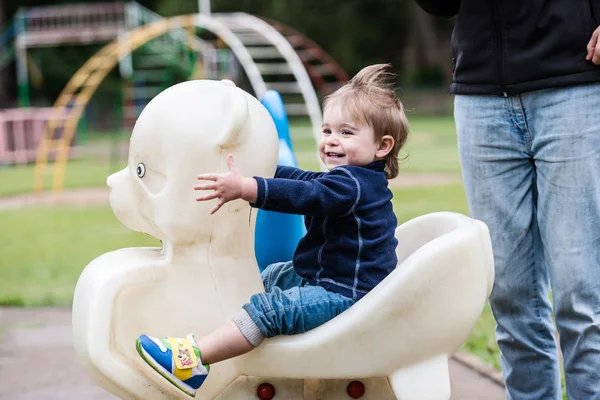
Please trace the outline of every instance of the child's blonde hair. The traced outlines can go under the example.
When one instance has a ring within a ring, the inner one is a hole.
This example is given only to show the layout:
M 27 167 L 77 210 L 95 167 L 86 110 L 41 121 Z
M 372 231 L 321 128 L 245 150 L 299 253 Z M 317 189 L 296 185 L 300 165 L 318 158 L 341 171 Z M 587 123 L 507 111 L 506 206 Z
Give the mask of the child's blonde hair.
M 394 137 L 394 146 L 385 158 L 385 169 L 388 179 L 395 178 L 398 174 L 398 157 L 399 151 L 404 145 L 407 139 L 409 128 L 403 105 L 394 93 L 393 86 L 394 74 L 386 71 L 390 64 L 376 64 L 364 68 L 355 75 L 350 81 L 333 93 L 325 98 L 323 108 L 330 107 L 334 104 L 340 107 L 351 115 L 354 120 L 364 122 L 373 129 L 376 140 L 380 140 L 385 134 Z

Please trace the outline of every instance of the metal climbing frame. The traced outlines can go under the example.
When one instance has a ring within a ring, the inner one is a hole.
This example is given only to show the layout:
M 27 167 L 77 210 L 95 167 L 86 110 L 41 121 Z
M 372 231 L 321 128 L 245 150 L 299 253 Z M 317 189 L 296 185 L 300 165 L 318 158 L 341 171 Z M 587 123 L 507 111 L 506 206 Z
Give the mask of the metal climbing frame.
M 343 85 L 349 78 L 345 71 L 332 57 L 313 41 L 292 28 L 277 21 L 269 19 L 264 19 L 284 36 L 289 43 L 293 46 L 296 52 L 302 61 L 312 81 L 320 96 L 323 97 L 333 92 Z
M 295 116 L 309 116 L 315 137 L 320 136 L 322 118 L 319 100 L 306 69 L 302 61 L 292 46 L 281 33 L 265 21 L 257 17 L 243 13 L 234 13 L 232 14 L 213 14 L 214 18 L 225 25 L 241 41 L 250 57 L 250 60 L 240 60 L 245 70 L 249 67 L 256 68 L 260 75 L 261 84 L 254 87 L 255 95 L 261 99 L 267 89 L 274 89 L 282 94 L 287 114 Z M 286 101 L 285 95 L 294 93 L 301 94 L 295 102 Z M 285 62 L 276 62 L 281 59 Z

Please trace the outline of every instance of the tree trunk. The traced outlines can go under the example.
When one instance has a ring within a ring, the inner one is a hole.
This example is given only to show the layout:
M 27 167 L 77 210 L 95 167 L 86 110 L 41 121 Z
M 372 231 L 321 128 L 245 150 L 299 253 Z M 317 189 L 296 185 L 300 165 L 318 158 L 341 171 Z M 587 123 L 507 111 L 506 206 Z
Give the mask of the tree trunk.
M 414 17 L 417 44 L 416 48 L 417 52 L 416 60 L 419 67 L 430 67 L 439 64 L 440 59 L 435 27 L 434 28 L 432 17 L 417 6 L 415 2 L 412 2 L 412 13 Z
M 9 89 L 10 70 L 7 65 L 0 69 L 0 108 L 4 108 L 8 106 L 9 102 Z M 0 27 L 4 27 L 5 30 L 7 25 L 5 23 L 5 0 L 0 0 Z M 4 43 L 4 52 L 8 46 L 12 46 L 12 43 Z M 0 35 L 1 33 L 4 31 L 0 31 Z

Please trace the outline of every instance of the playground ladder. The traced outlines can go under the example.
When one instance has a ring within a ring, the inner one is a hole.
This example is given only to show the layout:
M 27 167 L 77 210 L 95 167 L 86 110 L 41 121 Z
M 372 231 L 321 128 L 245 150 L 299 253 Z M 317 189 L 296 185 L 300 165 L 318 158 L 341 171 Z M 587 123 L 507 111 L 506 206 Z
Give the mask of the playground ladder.
M 314 126 L 316 122 L 320 128 L 320 109 L 318 97 L 314 95 L 313 84 L 319 91 L 322 96 L 330 93 L 348 79 L 344 71 L 319 47 L 307 38 L 284 25 L 243 13 L 233 13 L 229 14 L 212 14 L 215 18 L 227 26 L 243 43 L 259 71 L 267 89 L 277 90 L 282 96 L 286 109 L 287 114 L 291 116 L 310 117 Z M 328 75 L 334 78 L 328 80 L 332 83 L 325 84 Z

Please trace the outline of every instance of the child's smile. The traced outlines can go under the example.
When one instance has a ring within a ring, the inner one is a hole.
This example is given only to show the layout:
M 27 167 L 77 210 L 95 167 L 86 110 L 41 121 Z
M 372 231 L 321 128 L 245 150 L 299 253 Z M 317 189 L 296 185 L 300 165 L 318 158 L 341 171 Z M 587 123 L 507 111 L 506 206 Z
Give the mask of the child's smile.
M 378 146 L 375 140 L 373 129 L 364 122 L 358 123 L 354 121 L 338 107 L 332 107 L 326 109 L 324 113 L 323 134 L 319 142 L 319 151 L 321 160 L 330 170 L 335 167 L 345 165 L 364 166 L 374 161 Z

